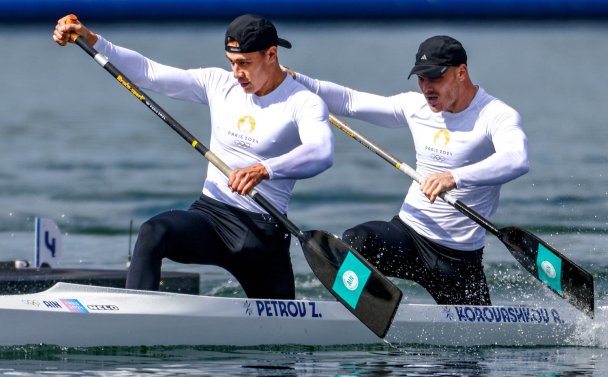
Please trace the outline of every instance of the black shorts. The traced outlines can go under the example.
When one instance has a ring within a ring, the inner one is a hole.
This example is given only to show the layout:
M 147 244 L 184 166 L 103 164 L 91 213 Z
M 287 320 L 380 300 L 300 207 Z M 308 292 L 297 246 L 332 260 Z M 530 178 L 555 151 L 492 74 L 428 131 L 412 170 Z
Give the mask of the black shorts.
M 357 250 L 383 273 L 389 276 L 415 281 L 426 289 L 438 304 L 479 305 L 491 305 L 490 297 L 482 264 L 483 249 L 472 251 L 460 251 L 440 245 L 420 235 L 402 221 L 399 217 L 395 216 L 391 221 L 371 221 L 356 226 L 344 232 L 343 239 Z
M 127 279 L 127 288 L 153 290 L 159 290 L 161 259 L 166 258 L 176 262 L 196 264 L 217 265 L 227 270 L 238 280 L 248 297 L 259 298 L 293 299 L 295 295 L 294 278 L 289 251 L 291 236 L 288 230 L 269 215 L 250 212 L 233 207 L 202 195 L 187 211 L 175 210 L 162 213 L 145 222 L 140 229 Z

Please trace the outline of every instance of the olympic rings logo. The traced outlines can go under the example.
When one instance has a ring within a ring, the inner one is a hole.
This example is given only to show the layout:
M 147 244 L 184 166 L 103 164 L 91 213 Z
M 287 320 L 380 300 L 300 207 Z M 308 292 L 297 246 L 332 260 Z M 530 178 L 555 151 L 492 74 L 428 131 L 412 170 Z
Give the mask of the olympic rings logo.
M 240 140 L 235 140 L 235 142 L 234 142 L 236 146 L 245 149 L 247 149 L 251 147 L 251 144 L 247 142 Z

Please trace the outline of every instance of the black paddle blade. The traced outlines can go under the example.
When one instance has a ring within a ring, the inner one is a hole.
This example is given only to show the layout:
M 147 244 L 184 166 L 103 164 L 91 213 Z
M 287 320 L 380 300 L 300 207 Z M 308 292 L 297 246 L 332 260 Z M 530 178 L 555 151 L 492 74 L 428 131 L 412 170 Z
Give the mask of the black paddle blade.
M 324 231 L 315 230 L 304 232 L 304 239 L 300 239 L 306 259 L 315 274 L 326 288 L 349 310 L 363 323 L 380 338 L 384 338 L 391 324 L 402 297 L 402 292 L 387 278 L 382 274 L 356 251 L 337 237 Z
M 524 230 L 514 227 L 507 227 L 500 230 L 499 237 L 522 266 L 554 292 L 593 319 L 594 313 L 594 287 L 593 276 L 570 260 L 554 248 L 534 235 Z

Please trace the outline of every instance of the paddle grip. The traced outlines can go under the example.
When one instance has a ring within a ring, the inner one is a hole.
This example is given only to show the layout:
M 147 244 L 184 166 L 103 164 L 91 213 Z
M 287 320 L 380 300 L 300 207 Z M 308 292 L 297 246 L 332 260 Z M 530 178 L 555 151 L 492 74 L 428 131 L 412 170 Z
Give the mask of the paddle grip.
M 79 22 L 77 16 L 73 14 L 69 14 L 63 18 L 65 24 L 78 24 Z M 75 43 L 79 35 L 75 33 L 70 33 L 69 40 L 69 42 Z M 59 44 L 64 47 L 67 43 L 67 42 L 60 42 Z

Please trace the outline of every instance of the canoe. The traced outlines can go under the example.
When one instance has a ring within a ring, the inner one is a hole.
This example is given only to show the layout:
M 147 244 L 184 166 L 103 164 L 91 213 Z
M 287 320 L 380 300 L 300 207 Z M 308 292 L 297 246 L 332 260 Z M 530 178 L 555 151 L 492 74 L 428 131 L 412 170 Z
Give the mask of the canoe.
M 288 345 L 318 346 L 376 344 L 383 342 L 338 302 L 318 300 L 274 300 L 197 296 L 166 292 L 152 292 L 66 283 L 58 283 L 46 291 L 28 294 L 0 295 L 0 322 L 3 328 L 0 338 L 0 346 L 42 344 L 75 347 L 165 345 L 235 346 Z M 589 340 L 581 339 L 581 335 L 593 327 L 594 321 L 572 307 L 514 306 L 486 306 L 432 305 L 402 303 L 384 340 L 393 344 L 416 344 L 458 346 L 496 345 L 501 346 L 549 346 L 580 345 Z

